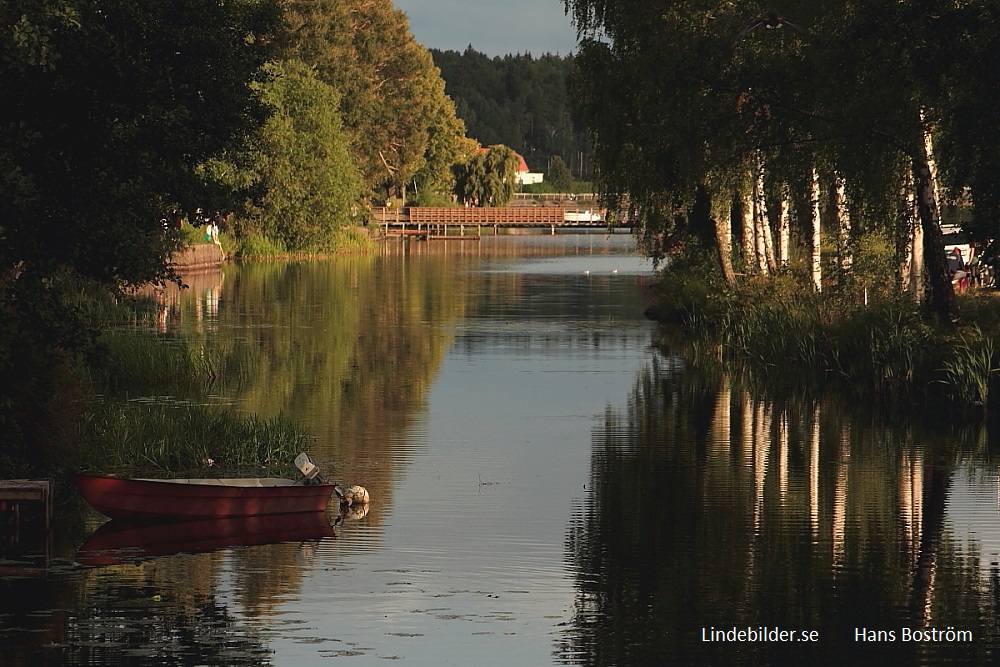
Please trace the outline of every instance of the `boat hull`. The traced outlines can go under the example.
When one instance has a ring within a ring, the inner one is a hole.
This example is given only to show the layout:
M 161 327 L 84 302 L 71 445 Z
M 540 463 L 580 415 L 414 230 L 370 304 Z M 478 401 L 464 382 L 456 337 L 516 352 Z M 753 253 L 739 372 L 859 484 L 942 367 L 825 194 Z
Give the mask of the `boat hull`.
M 81 474 L 74 477 L 74 482 L 84 499 L 101 513 L 113 519 L 174 520 L 239 517 L 321 511 L 326 508 L 335 486 L 327 483 L 312 485 L 292 484 L 286 480 L 284 485 L 274 486 L 264 484 L 275 480 L 218 480 L 214 483 L 203 483 L 162 480 L 145 480 Z M 241 485 L 255 482 L 260 485 Z

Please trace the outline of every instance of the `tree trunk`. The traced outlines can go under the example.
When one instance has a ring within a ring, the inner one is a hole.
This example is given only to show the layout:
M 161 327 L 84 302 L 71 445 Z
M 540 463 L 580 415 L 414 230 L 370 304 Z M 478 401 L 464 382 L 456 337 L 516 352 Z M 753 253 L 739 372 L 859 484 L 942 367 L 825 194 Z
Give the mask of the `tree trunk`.
M 818 171 L 814 168 L 812 172 L 810 217 L 811 221 L 811 235 L 810 252 L 812 281 L 817 294 L 822 292 L 821 236 L 820 195 L 820 189 Z
M 928 295 L 929 305 L 942 324 L 950 324 L 954 308 L 955 296 L 947 268 L 940 222 L 940 215 L 935 194 L 935 186 L 931 168 L 932 160 L 929 130 L 921 124 L 923 135 L 915 141 L 912 162 L 915 195 L 920 226 L 923 233 L 923 258 L 930 290 Z
M 719 263 L 723 278 L 727 286 L 731 288 L 736 287 L 736 278 L 732 260 L 732 199 L 716 193 L 711 199 L 710 213 L 714 228 L 715 243 Z
M 742 242 L 742 249 L 744 261 L 745 271 L 749 273 L 753 272 L 755 268 L 759 267 L 759 263 L 757 259 L 755 227 L 753 223 L 753 209 L 752 196 L 744 192 L 740 199 Z
M 906 178 L 904 200 L 907 205 L 907 209 L 906 260 L 904 264 L 902 274 L 904 287 L 917 303 L 922 302 L 925 295 L 924 266 L 922 249 L 924 240 L 922 227 L 919 222 L 919 217 L 912 176 Z
M 758 257 L 761 273 L 772 274 L 776 272 L 773 236 L 767 211 L 765 191 L 764 192 L 763 163 L 759 159 L 756 165 L 754 179 L 754 220 L 756 231 Z
M 840 278 L 842 282 L 849 276 L 852 265 L 852 259 L 850 246 L 851 230 L 851 222 L 846 201 L 846 190 L 844 180 L 840 175 L 835 175 L 832 202 L 837 219 L 838 226 L 837 247 L 841 274 Z
M 777 263 L 780 268 L 786 268 L 789 262 L 790 232 L 792 208 L 788 186 L 784 185 L 781 189 L 779 204 L 777 237 L 778 235 L 777 258 Z

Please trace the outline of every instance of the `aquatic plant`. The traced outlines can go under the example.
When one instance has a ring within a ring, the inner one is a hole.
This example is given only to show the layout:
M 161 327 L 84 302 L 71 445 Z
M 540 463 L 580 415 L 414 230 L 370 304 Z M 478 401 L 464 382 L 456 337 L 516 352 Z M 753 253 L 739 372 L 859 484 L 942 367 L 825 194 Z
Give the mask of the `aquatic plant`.
M 286 255 L 288 251 L 285 246 L 280 240 L 276 240 L 259 233 L 249 233 L 240 237 L 237 244 L 236 255 L 242 258 L 259 258 L 278 257 Z
M 153 474 L 162 473 L 218 476 L 245 473 L 259 474 L 262 470 L 279 471 L 289 469 L 296 454 L 308 448 L 311 437 L 282 415 L 267 420 L 255 414 L 245 415 L 216 407 L 170 402 L 129 402 L 106 400 L 96 404 L 80 424 L 80 437 L 86 444 L 79 468 L 104 472 Z
M 210 344 L 196 340 L 170 339 L 149 332 L 136 329 L 111 329 L 103 333 L 99 340 L 100 351 L 90 366 L 91 380 L 106 394 L 153 395 L 165 393 L 187 395 L 220 385 L 230 389 L 239 389 L 256 378 L 260 370 L 260 349 L 240 339 L 213 339 Z
M 960 405 L 981 407 L 985 412 L 987 405 L 991 379 L 1000 369 L 994 366 L 994 338 L 983 335 L 977 326 L 970 331 L 959 334 L 958 340 L 953 347 L 951 357 L 944 362 L 942 370 L 945 377 L 940 381 L 948 386 L 955 401 Z

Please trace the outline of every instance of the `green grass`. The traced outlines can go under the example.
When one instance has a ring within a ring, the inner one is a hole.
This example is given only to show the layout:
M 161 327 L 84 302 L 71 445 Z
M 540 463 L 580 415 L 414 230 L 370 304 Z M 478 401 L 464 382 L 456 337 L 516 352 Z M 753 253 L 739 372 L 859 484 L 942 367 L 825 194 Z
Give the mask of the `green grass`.
M 134 315 L 134 309 L 128 304 L 104 305 L 94 311 L 108 317 L 108 321 L 132 322 L 132 326 L 106 329 L 98 338 L 98 348 L 87 367 L 90 385 L 99 397 L 89 401 L 75 427 L 75 445 L 58 464 L 68 470 L 82 469 L 123 474 L 166 475 L 252 476 L 297 474 L 292 468 L 293 457 L 308 448 L 312 438 L 299 427 L 285 418 L 264 419 L 229 409 L 202 405 L 209 390 L 236 394 L 244 384 L 255 378 L 261 367 L 259 349 L 240 340 L 213 340 L 210 346 L 200 342 L 160 337 Z M 183 397 L 183 400 L 128 400 L 135 396 Z
M 229 410 L 196 405 L 127 402 L 109 400 L 96 403 L 79 426 L 86 456 L 80 464 L 81 469 L 122 474 L 212 476 L 245 475 L 249 476 L 284 475 L 292 474 L 294 457 L 309 446 L 311 437 L 286 418 L 263 419 L 255 415 L 244 416 Z

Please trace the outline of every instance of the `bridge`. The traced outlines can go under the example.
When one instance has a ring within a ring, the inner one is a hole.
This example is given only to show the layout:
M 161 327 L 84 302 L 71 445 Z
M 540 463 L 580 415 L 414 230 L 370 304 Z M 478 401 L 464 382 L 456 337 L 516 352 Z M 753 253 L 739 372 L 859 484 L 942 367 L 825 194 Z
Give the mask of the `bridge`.
M 605 227 L 604 212 L 596 208 L 588 208 L 578 205 L 546 205 L 540 206 L 518 205 L 505 207 L 408 207 L 401 209 L 385 207 L 372 210 L 374 219 L 384 230 L 385 236 L 419 236 L 425 238 L 479 238 L 484 227 L 496 234 L 500 228 L 548 228 L 554 235 L 556 228 L 569 227 Z M 449 228 L 458 231 L 449 235 Z

